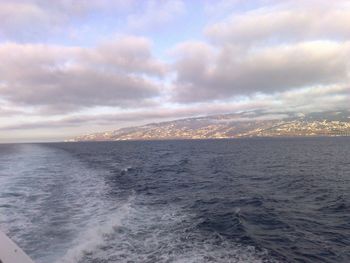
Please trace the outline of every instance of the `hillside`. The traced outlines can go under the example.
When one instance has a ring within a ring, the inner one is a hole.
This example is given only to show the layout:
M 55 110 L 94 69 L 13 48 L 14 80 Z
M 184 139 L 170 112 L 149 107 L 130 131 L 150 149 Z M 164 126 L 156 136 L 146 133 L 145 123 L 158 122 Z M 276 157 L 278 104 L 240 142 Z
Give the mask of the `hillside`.
M 305 114 L 299 113 L 266 113 L 259 111 L 248 112 L 218 115 L 204 117 L 190 118 L 158 123 L 153 123 L 141 126 L 118 129 L 113 131 L 87 134 L 73 138 L 67 141 L 108 141 L 131 140 L 151 140 L 174 139 L 199 139 L 222 138 L 260 137 L 299 136 L 350 136 L 350 111 L 322 112 Z

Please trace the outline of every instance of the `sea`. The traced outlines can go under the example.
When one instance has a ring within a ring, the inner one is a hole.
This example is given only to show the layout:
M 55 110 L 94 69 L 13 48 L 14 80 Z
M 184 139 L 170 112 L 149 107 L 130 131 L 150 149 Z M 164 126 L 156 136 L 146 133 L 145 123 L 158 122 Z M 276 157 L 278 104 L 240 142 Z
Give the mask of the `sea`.
M 251 263 L 284 262 L 327 262 L 350 263 L 350 137 L 322 137 L 316 138 L 264 138 L 209 140 L 92 142 L 71 143 L 0 144 L 0 229 L 10 237 L 37 263 L 178 262 L 247 262 Z

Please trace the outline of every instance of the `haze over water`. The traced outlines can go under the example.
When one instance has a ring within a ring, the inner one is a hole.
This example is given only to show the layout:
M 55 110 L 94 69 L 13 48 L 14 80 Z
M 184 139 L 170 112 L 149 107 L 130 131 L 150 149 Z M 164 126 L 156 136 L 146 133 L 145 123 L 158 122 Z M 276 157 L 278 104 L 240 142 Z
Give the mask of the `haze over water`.
M 123 142 L 34 144 L 0 144 L 0 227 L 12 238 L 38 263 L 61 262 L 308 262 L 350 262 L 350 226 L 349 199 L 350 175 L 350 138 L 277 138 L 271 139 Z

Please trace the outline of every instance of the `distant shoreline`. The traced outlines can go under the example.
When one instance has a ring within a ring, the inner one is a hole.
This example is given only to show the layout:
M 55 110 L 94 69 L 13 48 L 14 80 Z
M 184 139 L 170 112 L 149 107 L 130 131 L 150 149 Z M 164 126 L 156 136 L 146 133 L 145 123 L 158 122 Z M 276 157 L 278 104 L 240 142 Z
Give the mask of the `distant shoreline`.
M 174 138 L 144 139 L 140 139 L 118 140 L 89 140 L 73 141 L 65 140 L 67 141 L 53 142 L 50 143 L 72 143 L 93 142 L 141 142 L 162 141 L 196 141 L 217 140 L 225 140 L 258 139 L 284 139 L 301 138 L 299 139 L 305 138 L 303 139 L 310 138 L 339 138 L 350 137 L 350 135 L 304 135 L 294 136 L 290 135 L 292 136 L 262 136 L 242 137 L 220 138 Z

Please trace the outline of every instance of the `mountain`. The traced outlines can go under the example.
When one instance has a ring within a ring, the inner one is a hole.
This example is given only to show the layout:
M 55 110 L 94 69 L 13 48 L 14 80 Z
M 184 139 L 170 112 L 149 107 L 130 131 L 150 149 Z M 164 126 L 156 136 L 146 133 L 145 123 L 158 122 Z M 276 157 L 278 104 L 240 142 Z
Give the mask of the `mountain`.
M 238 113 L 226 114 L 203 117 L 181 119 L 177 120 L 157 123 L 153 123 L 141 126 L 125 128 L 107 132 L 94 133 L 78 136 L 67 141 L 108 141 L 131 140 L 151 140 L 174 139 L 199 139 L 222 138 L 261 137 L 296 136 L 350 136 L 350 110 L 338 111 L 318 112 L 305 114 L 301 113 L 268 113 L 261 111 L 253 111 Z

